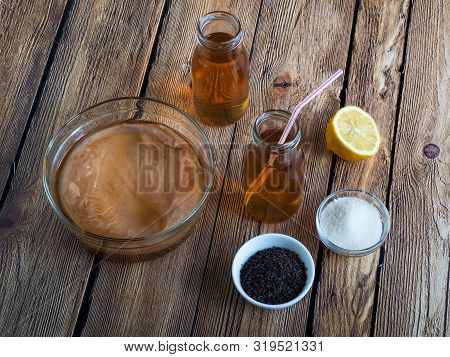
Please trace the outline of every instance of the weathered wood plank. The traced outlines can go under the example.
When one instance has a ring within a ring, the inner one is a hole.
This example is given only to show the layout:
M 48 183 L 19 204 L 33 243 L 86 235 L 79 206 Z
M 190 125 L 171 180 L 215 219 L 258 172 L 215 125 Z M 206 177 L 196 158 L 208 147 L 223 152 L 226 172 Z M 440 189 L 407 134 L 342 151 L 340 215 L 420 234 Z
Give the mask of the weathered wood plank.
M 276 108 L 289 109 L 337 69 L 345 66 L 352 23 L 354 2 L 340 1 L 311 2 L 307 1 L 264 1 L 256 35 L 252 62 L 251 83 L 252 104 L 246 118 L 238 123 L 234 149 L 231 156 L 215 233 L 212 244 L 198 310 L 198 319 L 194 331 L 194 335 L 255 335 L 284 336 L 305 334 L 310 294 L 293 308 L 281 311 L 268 311 L 255 308 L 243 300 L 236 291 L 230 276 L 231 262 L 236 251 L 244 242 L 259 232 L 280 232 L 296 237 L 306 245 L 315 257 L 319 248 L 314 226 L 314 213 L 326 191 L 332 155 L 324 149 L 324 130 L 326 121 L 339 106 L 338 96 L 341 84 L 337 84 L 317 99 L 302 114 L 300 119 L 302 134 L 301 146 L 305 154 L 306 174 L 305 199 L 298 213 L 290 220 L 278 225 L 262 225 L 246 217 L 243 212 L 243 194 L 241 190 L 242 164 L 246 146 L 250 141 L 251 127 L 256 116 L 264 110 Z M 292 85 L 285 88 L 273 87 L 274 82 L 281 83 L 284 79 Z
M 216 177 L 214 191 L 194 231 L 184 244 L 169 254 L 156 260 L 132 265 L 106 261 L 101 266 L 96 284 L 93 290 L 93 299 L 84 334 L 89 335 L 189 335 L 196 315 L 196 308 L 211 236 L 213 231 L 226 163 L 234 126 L 223 128 L 205 127 L 214 146 L 216 154 Z M 154 63 L 149 74 L 146 96 L 166 101 L 195 116 L 190 85 L 190 61 L 196 43 L 195 34 L 197 18 L 213 10 L 224 10 L 236 15 L 243 24 L 245 47 L 250 50 L 258 15 L 259 1 L 239 2 L 229 0 L 201 1 L 190 2 L 178 0 L 171 2 L 164 22 Z
M 0 142 L 0 196 L 3 191 L 28 119 L 47 61 L 64 9 L 66 1 L 62 0 L 48 1 L 41 0 L 37 1 L 0 1 L 0 8 Z
M 390 195 L 392 222 L 392 231 L 386 250 L 384 265 L 381 276 L 378 309 L 375 330 L 375 335 L 444 336 L 448 287 L 449 251 L 449 217 L 448 212 L 450 189 L 449 165 L 450 157 L 449 137 L 450 99 L 449 81 L 450 75 L 450 2 L 417 0 L 413 4 L 407 50 L 407 61 L 395 153 L 392 189 Z M 440 154 L 433 159 L 435 152 L 430 144 L 440 147 Z
M 391 152 L 400 79 L 400 68 L 402 60 L 409 0 L 397 1 L 363 0 L 360 4 L 357 16 L 353 49 L 345 105 L 356 105 L 368 111 L 375 119 L 379 127 L 383 140 L 380 152 L 372 159 L 356 163 L 347 162 L 341 159 L 337 160 L 333 185 L 333 191 L 345 188 L 360 188 L 375 194 L 384 201 L 387 194 L 391 157 Z M 338 255 L 326 250 L 323 257 L 321 279 L 317 291 L 313 331 L 314 335 L 329 336 L 370 335 L 375 289 L 375 282 L 379 258 L 379 251 L 365 257 L 351 258 Z
M 138 94 L 145 72 L 151 48 L 164 1 L 146 2 L 135 0 L 123 1 L 101 0 L 95 1 L 78 1 L 70 13 L 42 98 L 32 122 L 12 186 L 0 217 L 0 221 L 7 222 L 0 231 L 0 335 L 72 335 L 93 258 L 56 219 L 46 201 L 39 179 L 41 172 L 41 160 L 47 144 L 55 131 L 73 114 L 85 107 L 112 97 Z

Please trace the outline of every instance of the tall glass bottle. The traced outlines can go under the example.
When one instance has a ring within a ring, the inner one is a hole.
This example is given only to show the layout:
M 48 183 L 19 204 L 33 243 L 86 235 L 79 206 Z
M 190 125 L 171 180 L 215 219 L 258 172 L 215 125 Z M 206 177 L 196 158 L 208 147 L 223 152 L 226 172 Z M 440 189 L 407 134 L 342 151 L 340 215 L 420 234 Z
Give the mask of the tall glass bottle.
M 192 60 L 192 81 L 194 105 L 200 119 L 210 125 L 222 126 L 235 123 L 244 115 L 249 103 L 249 63 L 248 54 L 242 43 L 243 34 L 240 22 L 231 14 L 224 12 L 216 11 L 201 17 L 198 22 L 197 33 L 198 44 L 194 52 Z

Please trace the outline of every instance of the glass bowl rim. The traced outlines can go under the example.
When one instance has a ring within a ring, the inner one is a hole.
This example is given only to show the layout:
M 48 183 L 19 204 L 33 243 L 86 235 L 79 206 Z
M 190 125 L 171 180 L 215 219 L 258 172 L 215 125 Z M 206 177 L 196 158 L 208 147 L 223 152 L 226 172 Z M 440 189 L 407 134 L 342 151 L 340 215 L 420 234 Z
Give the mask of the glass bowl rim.
M 390 232 L 391 224 L 391 219 L 389 211 L 382 200 L 375 195 L 361 189 L 342 189 L 332 193 L 323 199 L 317 210 L 315 219 L 316 221 L 316 227 L 319 239 L 328 249 L 338 254 L 349 256 L 365 256 L 377 250 L 385 241 Z M 372 204 L 368 199 L 369 198 L 378 204 L 374 205 L 379 213 L 383 225 L 382 229 L 382 233 L 379 240 L 374 244 L 364 249 L 354 250 L 343 248 L 331 242 L 321 228 L 320 219 L 321 214 L 325 206 L 334 199 L 343 194 L 358 194 L 363 196 L 359 197 L 355 195 L 351 195 L 348 197 L 355 197 L 363 199 Z
M 47 179 L 47 173 L 49 169 L 49 155 L 57 139 L 63 132 L 66 128 L 82 115 L 93 109 L 109 103 L 124 101 L 145 101 L 150 103 L 154 103 L 169 107 L 182 115 L 197 128 L 206 145 L 207 153 L 211 168 L 215 167 L 215 155 L 210 141 L 204 129 L 188 114 L 182 110 L 166 102 L 150 98 L 129 96 L 127 97 L 117 97 L 94 104 L 71 116 L 63 126 L 55 132 L 46 149 L 43 161 L 43 168 L 41 177 L 44 187 L 44 191 L 52 209 L 63 222 L 66 225 L 74 232 L 84 237 L 100 243 L 106 241 L 125 242 L 129 241 L 138 242 L 144 242 L 166 237 L 175 232 L 197 214 L 205 203 L 212 190 L 215 178 L 215 174 L 214 169 L 211 170 L 211 178 L 203 193 L 202 197 L 195 207 L 191 210 L 187 216 L 175 224 L 164 230 L 147 236 L 133 238 L 113 237 L 100 236 L 84 230 L 70 220 L 60 207 L 51 193 L 50 184 Z

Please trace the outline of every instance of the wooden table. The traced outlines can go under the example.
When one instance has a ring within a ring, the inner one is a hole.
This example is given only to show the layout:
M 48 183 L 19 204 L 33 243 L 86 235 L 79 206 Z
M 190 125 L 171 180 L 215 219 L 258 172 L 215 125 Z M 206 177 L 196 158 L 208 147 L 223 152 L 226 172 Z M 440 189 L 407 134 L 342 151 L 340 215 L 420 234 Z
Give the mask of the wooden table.
M 1 0 L 0 11 L 0 335 L 92 336 L 97 335 L 261 335 L 280 336 L 370 335 L 449 336 L 449 148 L 450 0 L 317 0 L 191 1 L 39 0 L 29 1 Z M 167 101 L 195 116 L 190 89 L 190 58 L 195 45 L 196 19 L 214 9 L 228 10 L 241 20 L 251 61 L 251 104 L 246 116 L 235 125 L 223 128 L 205 128 L 217 151 L 217 176 L 214 193 L 189 239 L 172 253 L 150 262 L 127 264 L 104 260 L 88 252 L 58 221 L 47 203 L 40 178 L 43 154 L 51 137 L 73 114 L 94 103 L 119 96 L 144 96 Z M 245 217 L 239 187 L 244 147 L 250 140 L 251 126 L 257 114 L 271 108 L 289 109 L 339 67 L 345 69 L 345 79 L 317 99 L 301 115 L 302 145 L 306 162 L 306 196 L 297 216 L 278 225 L 261 224 Z M 271 312 L 252 307 L 237 294 L 230 276 L 230 264 L 237 249 L 251 237 L 264 232 L 280 232 L 296 237 L 310 249 L 316 262 L 316 278 L 312 291 L 298 304 L 287 310 Z M 384 199 L 392 215 L 392 232 L 382 249 L 361 259 L 338 256 L 319 245 L 313 217 L 320 202 L 328 193 L 343 188 L 363 188 Z M 371 113 L 378 123 L 384 140 L 380 152 L 371 160 L 355 163 L 341 161 L 324 148 L 324 126 L 340 105 L 358 105 Z

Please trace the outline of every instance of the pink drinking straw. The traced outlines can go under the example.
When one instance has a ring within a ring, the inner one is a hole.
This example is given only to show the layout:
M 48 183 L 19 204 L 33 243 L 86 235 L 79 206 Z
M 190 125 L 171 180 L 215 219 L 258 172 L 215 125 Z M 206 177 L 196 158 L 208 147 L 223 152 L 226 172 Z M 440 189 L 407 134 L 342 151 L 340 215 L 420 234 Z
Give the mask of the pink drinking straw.
M 279 144 L 284 144 L 288 136 L 290 131 L 296 120 L 301 110 L 308 104 L 318 95 L 338 78 L 343 74 L 343 70 L 339 69 L 330 77 L 300 102 L 296 106 L 293 111 L 278 143 Z M 273 155 L 263 169 L 256 179 L 249 185 L 246 193 L 244 197 L 244 204 L 247 205 L 254 192 L 262 186 L 272 170 L 271 167 L 276 159 L 276 155 Z
M 284 144 L 288 136 L 290 131 L 296 120 L 301 110 L 308 104 L 318 95 L 330 85 L 338 78 L 343 74 L 343 70 L 341 68 L 337 71 L 317 88 L 305 97 L 302 101 L 298 103 L 294 109 L 279 141 L 278 144 Z

